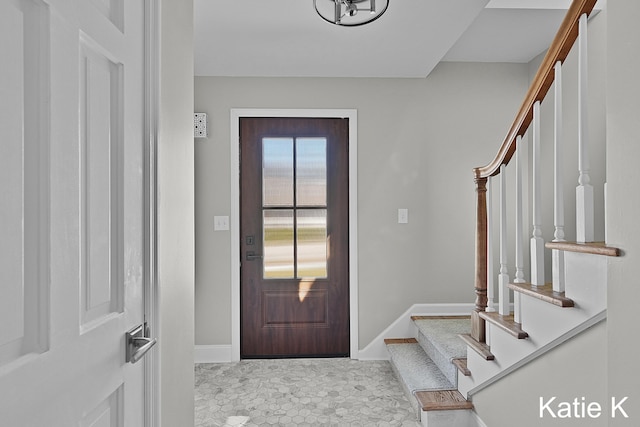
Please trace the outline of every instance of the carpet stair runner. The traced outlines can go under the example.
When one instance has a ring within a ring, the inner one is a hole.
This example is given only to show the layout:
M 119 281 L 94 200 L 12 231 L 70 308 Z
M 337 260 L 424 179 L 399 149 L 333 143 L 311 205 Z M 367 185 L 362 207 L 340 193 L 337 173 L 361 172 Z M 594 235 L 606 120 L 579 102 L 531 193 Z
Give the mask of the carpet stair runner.
M 433 412 L 472 409 L 472 405 L 457 390 L 457 374 L 469 375 L 466 365 L 467 346 L 459 335 L 469 333 L 470 325 L 469 317 L 431 317 L 415 316 L 411 318 L 416 328 L 416 338 L 385 339 L 385 343 L 390 356 L 390 362 L 419 420 L 423 411 L 429 413 Z

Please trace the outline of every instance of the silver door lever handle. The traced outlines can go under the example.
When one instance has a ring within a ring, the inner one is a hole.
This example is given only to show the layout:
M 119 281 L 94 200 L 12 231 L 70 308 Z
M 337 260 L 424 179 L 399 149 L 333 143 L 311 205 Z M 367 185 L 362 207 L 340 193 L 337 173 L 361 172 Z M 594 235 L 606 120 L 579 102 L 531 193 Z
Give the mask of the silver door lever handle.
M 246 254 L 246 260 L 249 261 L 257 260 L 262 258 L 262 255 L 260 254 L 256 254 L 256 253 L 252 251 L 248 251 Z
M 147 351 L 151 349 L 157 342 L 157 338 L 148 338 L 144 337 L 142 338 L 134 338 L 134 344 L 136 348 L 130 360 L 131 363 L 135 363 L 141 359 Z
M 157 342 L 156 338 L 144 337 L 144 329 L 143 325 L 140 325 L 125 333 L 126 345 L 126 362 L 135 363 L 141 359 Z

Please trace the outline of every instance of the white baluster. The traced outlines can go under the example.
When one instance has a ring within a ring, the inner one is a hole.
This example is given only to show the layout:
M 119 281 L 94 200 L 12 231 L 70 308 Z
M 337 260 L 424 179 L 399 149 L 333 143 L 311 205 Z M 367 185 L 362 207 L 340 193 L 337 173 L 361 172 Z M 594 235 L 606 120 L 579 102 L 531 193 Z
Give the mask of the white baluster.
M 604 241 L 606 242 L 610 241 L 608 239 L 608 230 L 607 226 L 608 222 L 607 210 L 608 212 L 607 205 L 607 182 L 605 182 L 603 186 L 604 196 L 604 208 L 605 206 L 604 213 L 604 222 L 605 226 L 604 233 Z
M 564 204 L 562 172 L 562 146 L 561 148 L 562 136 L 562 66 L 559 60 L 555 66 L 555 74 L 554 93 L 555 99 L 554 142 L 554 223 L 555 229 L 553 241 L 564 241 Z M 564 292 L 564 252 L 559 250 L 552 250 L 552 256 L 553 286 L 554 291 L 559 292 Z
M 578 138 L 579 172 L 578 185 L 576 189 L 576 238 L 578 242 L 592 242 L 594 238 L 594 197 L 593 188 L 590 184 L 588 142 L 588 112 L 587 107 L 588 103 L 587 58 L 587 15 L 583 14 L 580 18 L 579 23 L 578 48 Z
M 508 289 L 509 279 L 507 261 L 507 216 L 506 193 L 506 179 L 505 166 L 503 163 L 500 170 L 500 263 L 499 286 L 499 314 L 504 315 L 509 315 L 510 311 L 509 288 Z
M 533 196 L 533 227 L 532 236 L 530 241 L 531 271 L 531 283 L 536 286 L 541 286 L 545 284 L 544 261 L 544 242 L 542 230 L 541 197 L 541 166 L 540 157 L 541 153 L 540 144 L 540 101 L 535 101 L 533 109 L 532 135 L 533 139 L 532 186 Z
M 522 139 L 520 135 L 516 139 L 515 166 L 516 180 L 516 214 L 515 243 L 515 274 L 514 283 L 523 283 L 525 282 L 523 254 L 523 235 L 522 231 L 523 219 L 523 204 L 522 200 L 523 182 L 522 184 L 523 177 L 521 157 L 522 149 Z
M 523 252 L 523 233 L 522 229 L 523 223 L 523 206 L 522 201 L 523 181 L 522 163 L 521 159 L 523 147 L 522 146 L 522 138 L 519 134 L 516 139 L 515 165 L 516 181 L 516 193 L 515 248 L 515 272 L 514 283 L 525 283 Z M 514 321 L 520 323 L 520 293 L 516 292 L 514 295 Z
M 494 264 L 493 237 L 493 209 L 491 185 L 492 177 L 488 177 L 486 186 L 487 188 L 487 292 L 488 302 L 486 310 L 488 312 L 496 312 L 495 289 Z

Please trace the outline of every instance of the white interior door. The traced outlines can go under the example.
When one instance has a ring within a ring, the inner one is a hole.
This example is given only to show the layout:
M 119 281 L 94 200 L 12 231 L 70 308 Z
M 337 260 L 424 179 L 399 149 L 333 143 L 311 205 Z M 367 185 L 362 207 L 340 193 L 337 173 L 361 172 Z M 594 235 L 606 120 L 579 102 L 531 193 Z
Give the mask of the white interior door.
M 144 426 L 144 361 L 134 364 L 125 362 L 125 332 L 144 322 L 144 180 L 144 0 L 0 0 L 0 424 L 4 426 L 101 426 Z

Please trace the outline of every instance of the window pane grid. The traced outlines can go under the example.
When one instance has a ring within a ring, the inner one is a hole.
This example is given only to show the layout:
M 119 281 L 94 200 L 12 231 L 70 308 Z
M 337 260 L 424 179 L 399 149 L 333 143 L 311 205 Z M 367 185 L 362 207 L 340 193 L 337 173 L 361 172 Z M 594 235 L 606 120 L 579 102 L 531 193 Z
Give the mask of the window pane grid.
M 263 211 L 263 238 L 264 246 L 263 251 L 264 267 L 263 278 L 295 278 L 294 261 L 294 217 L 292 209 L 280 209 L 276 210 L 270 209 Z
M 307 206 L 311 205 L 320 206 L 326 206 L 326 173 L 327 171 L 326 138 L 298 138 L 296 141 L 296 173 L 295 177 L 296 187 L 296 206 Z
M 263 138 L 263 206 L 283 206 L 290 207 L 294 206 L 294 175 L 293 138 Z
M 328 274 L 327 261 L 327 163 L 326 138 L 263 138 L 263 240 L 264 268 L 263 275 L 265 279 L 310 278 L 326 278 Z
M 327 226 L 327 209 L 299 209 L 297 212 L 296 232 L 297 232 L 296 244 L 297 250 L 297 278 L 308 277 L 323 278 L 327 277 L 327 254 L 326 250 Z

